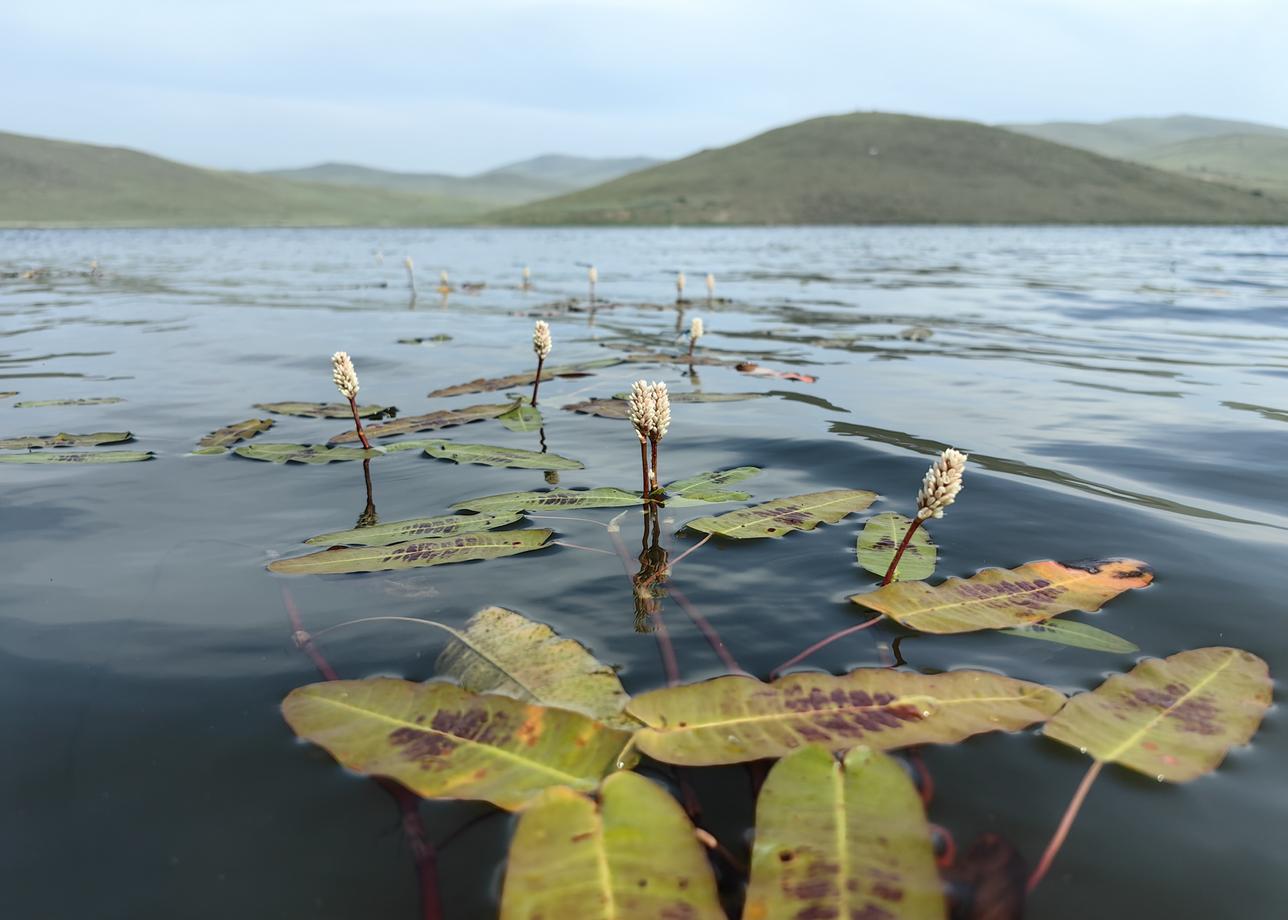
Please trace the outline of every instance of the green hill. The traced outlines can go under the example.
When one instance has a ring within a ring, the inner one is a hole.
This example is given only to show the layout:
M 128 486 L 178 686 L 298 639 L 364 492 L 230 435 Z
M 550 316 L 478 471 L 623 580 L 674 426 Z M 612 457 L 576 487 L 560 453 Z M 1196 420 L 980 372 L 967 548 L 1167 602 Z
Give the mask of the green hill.
M 69 225 L 131 226 L 230 225 L 422 225 L 464 221 L 480 213 L 488 205 L 426 195 L 415 195 L 374 188 L 365 189 L 298 183 L 261 175 L 200 169 L 131 150 L 0 133 L 0 226 Z
M 708 150 L 579 192 L 491 214 L 488 221 L 512 224 L 758 224 L 971 223 L 1288 223 L 1288 203 L 1210 182 L 1204 182 L 975 123 L 879 113 L 862 113 L 820 118 L 780 128 L 723 149 Z
M 1217 119 L 1188 115 L 1178 115 L 1169 117 L 1120 119 L 1101 123 L 1067 122 L 1002 125 L 1007 129 L 1062 144 L 1089 150 L 1107 156 L 1131 159 L 1137 159 L 1163 146 L 1212 137 L 1253 134 L 1288 138 L 1288 129 L 1251 122 Z
M 1198 178 L 1262 190 L 1268 194 L 1288 199 L 1288 131 L 1281 137 L 1264 134 L 1240 134 L 1201 138 L 1155 147 L 1138 156 L 1140 161 L 1164 169 L 1188 174 Z

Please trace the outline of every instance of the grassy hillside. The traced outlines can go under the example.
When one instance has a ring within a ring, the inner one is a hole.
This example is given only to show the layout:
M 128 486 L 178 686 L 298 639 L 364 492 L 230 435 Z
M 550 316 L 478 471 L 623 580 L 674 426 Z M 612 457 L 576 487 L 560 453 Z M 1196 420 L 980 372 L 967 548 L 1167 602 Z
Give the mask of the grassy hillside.
M 525 203 L 595 185 L 660 162 L 649 158 L 602 159 L 559 155 L 546 155 L 504 166 L 476 175 L 463 177 L 444 174 L 394 172 L 350 164 L 328 163 L 306 168 L 268 171 L 265 175 L 297 181 L 382 188 L 397 191 L 440 196 L 457 199 L 479 210 Z
M 1260 190 L 1288 200 L 1288 131 L 1283 137 L 1253 134 L 1241 134 L 1202 138 L 1156 147 L 1140 155 L 1140 161 L 1161 168 L 1189 174 L 1197 178 L 1223 182 Z
M 1288 129 L 1250 122 L 1216 119 L 1187 115 L 1169 117 L 1121 119 L 1102 123 L 1060 122 L 1006 125 L 1001 127 L 1057 143 L 1089 150 L 1106 156 L 1135 159 L 1151 153 L 1160 147 L 1198 139 L 1232 135 L 1262 135 L 1288 138 Z
M 877 113 L 862 113 L 816 119 L 777 129 L 729 147 L 706 151 L 575 193 L 489 215 L 489 221 L 518 224 L 728 224 L 965 223 L 1202 223 L 1288 222 L 1288 203 L 1059 145 L 980 124 Z
M 0 225 L 103 225 L 107 226 L 180 225 L 421 225 L 465 220 L 478 214 L 484 205 L 373 188 L 363 189 L 299 183 L 258 175 L 201 169 L 130 150 L 0 133 Z

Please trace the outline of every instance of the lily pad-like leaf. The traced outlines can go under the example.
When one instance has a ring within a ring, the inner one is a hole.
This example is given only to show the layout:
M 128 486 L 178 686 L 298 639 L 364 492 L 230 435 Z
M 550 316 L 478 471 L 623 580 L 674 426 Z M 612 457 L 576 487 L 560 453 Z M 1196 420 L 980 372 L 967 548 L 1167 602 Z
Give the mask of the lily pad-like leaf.
M 1020 627 L 999 630 L 1000 634 L 1047 641 L 1074 647 L 1113 653 L 1128 654 L 1140 650 L 1137 645 L 1110 632 L 1079 622 L 1055 619 Z
M 250 439 L 272 427 L 276 423 L 271 419 L 253 418 L 238 422 L 215 431 L 201 438 L 198 444 L 199 448 L 208 450 L 212 449 L 217 450 L 228 447 L 240 441 Z
M 619 399 L 592 398 L 584 401 L 562 406 L 564 410 L 593 415 L 605 418 L 627 420 L 629 407 L 627 401 Z
M 751 497 L 748 493 L 724 490 L 724 486 L 731 485 L 753 477 L 761 472 L 761 468 L 746 466 L 721 471 L 707 472 L 666 484 L 664 488 L 669 506 L 682 506 L 685 502 L 714 503 L 719 502 L 744 501 Z
M 954 743 L 981 732 L 1018 729 L 1050 718 L 1065 702 L 1064 696 L 1051 688 L 986 672 L 962 670 L 930 675 L 879 668 L 861 668 L 839 676 L 816 673 L 795 673 L 768 684 L 741 674 L 647 692 L 632 699 L 626 711 L 647 725 L 635 735 L 638 749 L 662 762 L 696 766 L 732 763 L 785 755 L 806 743 L 821 743 L 836 751 L 861 744 L 883 750 L 928 743 Z
M 454 678 L 462 687 L 478 693 L 497 693 L 530 702 L 584 713 L 607 725 L 633 731 L 639 724 L 622 712 L 629 698 L 614 670 L 598 661 L 579 641 L 560 637 L 550 626 L 530 620 L 517 612 L 499 607 L 490 607 L 473 614 L 463 631 L 452 631 L 455 638 L 438 656 L 436 672 Z
M 327 463 L 359 460 L 381 456 L 381 452 L 377 450 L 366 451 L 360 448 L 335 447 L 326 445 L 273 443 L 257 443 L 235 448 L 233 452 L 238 456 L 253 460 L 280 463 L 291 462 L 309 464 L 323 464 Z
M 18 395 L 20 391 L 4 391 L 0 393 L 0 399 L 6 399 Z
M 496 417 L 509 430 L 522 433 L 526 432 L 537 431 L 542 427 L 543 419 L 539 409 L 525 402 L 517 402 L 512 409 Z
M 0 449 L 29 449 L 95 446 L 127 442 L 134 438 L 131 432 L 94 432 L 85 434 L 74 434 L 62 433 L 44 436 L 29 436 L 5 439 L 0 439 Z
M 628 408 L 628 394 L 616 394 L 611 398 L 595 398 L 563 406 L 565 410 L 607 418 L 626 420 Z M 733 393 L 672 392 L 669 399 L 673 403 L 712 403 L 742 401 L 766 397 L 772 394 L 757 392 Z
M 92 406 L 114 404 L 124 402 L 124 399 L 117 397 L 92 397 L 94 398 L 60 399 L 33 401 L 21 401 L 14 404 L 14 408 L 31 408 L 77 406 Z
M 412 519 L 390 522 L 373 526 L 323 534 L 304 540 L 308 544 L 336 545 L 343 544 L 365 546 L 386 546 L 424 538 L 441 537 L 454 534 L 490 531 L 523 519 L 518 511 L 493 514 L 452 515 Z
M 435 459 L 448 460 L 464 464 L 479 464 L 497 467 L 524 469 L 559 470 L 581 469 L 585 466 L 581 462 L 554 454 L 481 444 L 469 444 L 445 440 L 427 442 L 424 452 Z
M 840 763 L 825 747 L 809 745 L 782 759 L 771 769 L 758 797 L 750 882 L 743 917 L 761 920 L 796 920 L 801 917 L 870 918 L 885 920 L 945 920 L 947 912 L 929 829 L 918 792 L 902 767 L 887 755 L 863 746 L 851 750 Z
M 850 596 L 850 601 L 877 611 L 904 626 L 922 632 L 944 634 L 1021 626 L 1043 621 L 1072 610 L 1093 612 L 1124 591 L 1149 585 L 1154 575 L 1146 564 L 1132 559 L 1112 559 L 1093 562 L 1064 563 L 1048 560 L 1027 563 L 1015 569 L 985 569 L 968 579 L 952 578 L 934 586 L 921 582 L 893 583 L 867 593 Z
M 502 558 L 544 548 L 554 531 L 547 529 L 533 529 L 496 532 L 463 533 L 388 546 L 335 547 L 306 555 L 276 560 L 267 566 L 270 571 L 286 575 L 335 574 L 398 570 L 470 561 Z
M 1146 659 L 1125 675 L 1114 675 L 1093 691 L 1076 695 L 1043 731 L 1048 737 L 1085 752 L 1101 763 L 1117 763 L 1164 782 L 1185 783 L 1217 768 L 1231 747 L 1245 744 L 1253 737 L 1271 701 L 1272 688 L 1268 667 L 1262 659 L 1246 651 L 1222 646 L 1180 652 L 1164 659 Z
M 630 733 L 613 730 L 579 713 L 532 705 L 504 696 L 479 695 L 449 683 L 422 683 L 386 678 L 340 680 L 313 684 L 293 690 L 283 702 L 283 714 L 296 734 L 325 748 L 345 767 L 364 774 L 390 777 L 425 798 L 482 799 L 510 811 L 520 808 L 544 788 L 562 786 L 589 791 L 615 766 Z
M 155 457 L 151 451 L 112 451 L 93 452 L 62 452 L 56 453 L 38 452 L 7 454 L 0 454 L 0 462 L 20 464 L 97 464 L 148 461 Z
M 583 920 L 627 920 L 631 918 L 673 918 L 687 920 L 723 920 L 726 916 L 719 903 L 713 873 L 688 819 L 677 802 L 654 782 L 636 774 L 620 771 L 603 780 L 599 803 L 570 789 L 558 787 L 546 790 L 522 813 L 510 847 L 500 906 L 500 920 L 530 920 L 564 918 Z
M 736 539 L 777 538 L 789 532 L 811 530 L 823 523 L 836 523 L 849 514 L 864 510 L 877 498 L 876 493 L 864 490 L 831 490 L 775 499 L 762 504 L 713 517 L 703 517 L 687 523 L 684 528 Z
M 513 492 L 468 499 L 455 503 L 453 509 L 486 512 L 605 508 L 624 507 L 644 504 L 639 494 L 606 487 L 586 490 L 552 490 L 541 492 Z
M 336 419 L 353 417 L 349 403 L 327 403 L 289 402 L 259 403 L 252 407 L 276 414 L 312 418 L 329 418 Z M 399 410 L 394 406 L 367 405 L 358 407 L 359 417 L 370 419 L 394 418 Z
M 441 410 L 423 415 L 406 417 L 381 424 L 366 426 L 366 432 L 370 438 L 384 438 L 421 431 L 453 427 L 500 416 L 512 408 L 512 403 L 478 405 L 455 410 Z M 345 443 L 359 440 L 356 431 L 349 429 L 329 439 L 330 444 Z
M 885 575 L 911 522 L 908 518 L 893 512 L 886 512 L 875 516 L 868 521 L 857 540 L 857 558 L 863 569 L 880 576 Z M 894 581 L 917 580 L 928 578 L 933 574 L 937 559 L 937 548 L 923 526 L 918 528 L 905 550 L 894 576 Z
M 432 391 L 428 394 L 429 398 L 447 397 L 508 389 L 514 387 L 530 387 L 534 382 L 535 368 L 530 370 L 506 376 L 494 378 L 482 378 Z M 570 376 L 585 376 L 589 371 L 612 366 L 622 363 L 622 359 L 608 358 L 574 365 L 552 366 L 543 368 L 541 378 L 543 382 L 557 377 Z

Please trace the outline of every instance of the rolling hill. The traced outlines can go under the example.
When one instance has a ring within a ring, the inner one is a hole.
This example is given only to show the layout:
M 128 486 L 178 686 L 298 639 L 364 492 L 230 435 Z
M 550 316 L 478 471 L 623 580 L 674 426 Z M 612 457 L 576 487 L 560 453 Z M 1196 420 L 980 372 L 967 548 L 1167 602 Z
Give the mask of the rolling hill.
M 1099 155 L 982 124 L 881 113 L 858 113 L 814 119 L 774 130 L 728 147 L 706 151 L 567 195 L 494 213 L 486 220 L 507 224 L 776 224 L 957 223 L 1288 223 L 1288 202 Z
M 1281 137 L 1267 134 L 1238 134 L 1199 138 L 1155 147 L 1139 155 L 1137 159 L 1144 163 L 1197 178 L 1261 190 L 1277 197 L 1288 199 L 1288 133 Z
M 442 196 L 458 200 L 480 210 L 525 203 L 595 185 L 661 162 L 651 158 L 591 158 L 562 155 L 546 155 L 504 166 L 472 176 L 456 176 L 438 173 L 410 173 L 389 171 L 351 164 L 327 163 L 305 168 L 266 171 L 264 175 L 291 180 L 349 186 L 377 187 L 395 191 Z
M 0 226 L 69 225 L 130 226 L 236 225 L 241 226 L 290 225 L 421 225 L 463 221 L 476 215 L 487 206 L 448 198 L 401 193 L 378 188 L 362 189 L 292 182 L 261 175 L 201 169 L 131 150 L 0 133 Z
M 1001 125 L 1010 130 L 1069 146 L 1081 148 L 1112 157 L 1136 159 L 1149 154 L 1161 147 L 1198 139 L 1234 135 L 1261 135 L 1288 139 L 1288 129 L 1251 122 L 1217 119 L 1188 115 L 1179 115 L 1170 117 L 1121 119 L 1100 123 L 1064 122 Z

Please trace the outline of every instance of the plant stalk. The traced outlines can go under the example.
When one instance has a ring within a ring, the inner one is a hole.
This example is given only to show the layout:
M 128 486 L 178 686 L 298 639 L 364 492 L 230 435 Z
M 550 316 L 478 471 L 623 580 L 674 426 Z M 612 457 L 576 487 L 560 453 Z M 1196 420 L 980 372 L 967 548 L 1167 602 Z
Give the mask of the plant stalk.
M 356 402 L 354 397 L 350 396 L 348 399 L 352 413 L 356 431 L 365 450 L 370 450 L 371 446 L 361 422 Z
M 535 407 L 537 404 L 538 390 L 541 378 L 544 361 L 544 357 L 538 356 L 538 364 L 533 386 L 533 391 L 531 399 L 531 405 Z
M 650 472 L 647 448 L 645 443 L 642 439 L 640 443 L 643 485 L 642 492 L 642 497 L 647 504 L 649 497 L 651 493 L 650 482 Z
M 1026 888 L 1027 893 L 1031 893 L 1045 876 L 1062 846 L 1085 799 L 1104 764 L 1103 761 L 1096 760 L 1088 770 L 1078 787 L 1046 849 L 1038 865 L 1030 876 Z
M 835 633 L 812 645 L 772 670 L 769 675 L 772 680 L 785 669 L 800 662 L 822 648 L 842 638 L 865 629 L 875 624 L 883 618 L 885 614 L 878 615 L 862 623 Z
M 659 442 L 655 439 L 650 439 L 651 453 L 651 462 L 650 473 L 652 486 L 652 490 L 659 489 L 658 467 Z
M 923 522 L 922 518 L 916 517 L 907 530 L 882 581 L 882 586 L 890 584 L 893 580 L 899 563 L 914 534 Z

